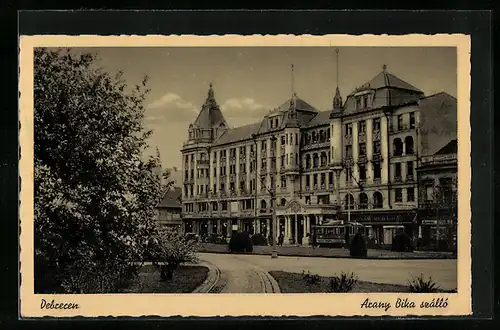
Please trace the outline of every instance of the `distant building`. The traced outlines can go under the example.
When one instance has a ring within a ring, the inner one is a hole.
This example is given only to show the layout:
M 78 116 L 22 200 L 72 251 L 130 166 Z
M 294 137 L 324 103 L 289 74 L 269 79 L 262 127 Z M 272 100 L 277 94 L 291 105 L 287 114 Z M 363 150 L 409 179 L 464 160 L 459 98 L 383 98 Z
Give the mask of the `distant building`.
M 161 201 L 157 207 L 157 220 L 160 228 L 179 229 L 180 231 L 182 223 L 181 216 L 182 211 L 181 192 L 182 194 L 181 188 L 177 187 L 170 187 L 164 194 Z
M 427 153 L 443 145 L 441 141 L 450 137 L 444 135 L 440 125 L 445 125 L 445 131 L 456 129 L 456 99 L 444 93 L 426 97 L 422 91 L 388 72 L 385 65 L 378 75 L 350 93 L 344 103 L 337 86 L 331 109 L 320 111 L 293 93 L 291 98 L 269 113 L 259 122 L 236 128 L 229 127 L 215 99 L 214 91 L 211 84 L 205 102 L 195 122 L 190 125 L 188 131 L 189 137 L 182 147 L 182 194 L 184 230 L 189 232 L 229 234 L 228 227 L 270 236 L 272 204 L 269 188 L 276 187 L 276 205 L 280 231 L 285 237 L 285 243 L 308 245 L 313 226 L 332 220 L 360 222 L 365 226 L 367 234 L 381 243 L 390 244 L 395 231 L 403 229 L 412 236 L 417 229 L 417 180 L 415 170 L 420 151 Z M 427 124 L 420 129 L 422 118 Z

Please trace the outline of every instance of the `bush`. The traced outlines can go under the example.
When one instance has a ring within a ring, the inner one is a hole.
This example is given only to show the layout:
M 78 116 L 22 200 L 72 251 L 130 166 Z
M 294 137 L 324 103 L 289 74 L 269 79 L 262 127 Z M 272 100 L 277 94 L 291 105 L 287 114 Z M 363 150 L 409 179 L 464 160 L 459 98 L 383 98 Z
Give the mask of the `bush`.
M 306 274 L 305 271 L 302 271 L 302 277 L 304 281 L 305 281 L 307 285 L 314 285 L 320 283 L 321 279 L 321 277 L 317 274 L 312 274 L 308 271 Z
M 367 255 L 367 249 L 365 239 L 364 239 L 362 234 L 358 232 L 354 237 L 351 242 L 350 247 L 350 256 L 355 257 L 366 257 Z
M 414 248 L 412 239 L 405 233 L 398 233 L 393 239 L 391 250 L 397 252 L 413 252 Z
M 416 278 L 411 278 L 413 279 L 409 280 L 409 284 L 410 292 L 415 293 L 434 293 L 439 291 L 439 288 L 436 282 L 430 276 L 428 280 L 425 280 L 423 274 L 422 274 Z
M 254 246 L 267 246 L 268 244 L 267 240 L 265 236 L 261 234 L 256 234 L 252 236 L 252 242 Z
M 238 232 L 232 234 L 229 244 L 229 248 L 230 252 L 252 252 L 253 250 L 253 244 L 251 239 L 248 233 Z
M 352 272 L 349 276 L 346 273 L 342 272 L 340 276 L 335 276 L 330 279 L 330 291 L 333 292 L 351 292 L 357 283 L 358 279 Z

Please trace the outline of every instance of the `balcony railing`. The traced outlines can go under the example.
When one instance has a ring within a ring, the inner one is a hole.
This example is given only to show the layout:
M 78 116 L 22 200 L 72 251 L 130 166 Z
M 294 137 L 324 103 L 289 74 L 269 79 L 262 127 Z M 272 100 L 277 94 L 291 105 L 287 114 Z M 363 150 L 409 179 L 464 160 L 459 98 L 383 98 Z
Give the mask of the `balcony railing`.
M 344 138 L 344 144 L 347 145 L 352 145 L 353 141 L 352 136 L 352 134 L 347 134 L 349 135 L 345 135 Z
M 372 137 L 373 141 L 380 141 L 381 139 L 381 135 L 380 130 L 373 130 L 373 132 Z
M 209 165 L 210 161 L 209 163 L 209 160 L 198 160 L 197 163 L 199 165 Z
M 402 181 L 402 177 L 400 176 L 395 176 L 394 178 L 394 182 L 397 183 L 401 183 Z
M 358 163 L 365 163 L 367 162 L 367 158 L 366 154 L 362 154 L 364 155 L 358 155 Z
M 365 143 L 366 141 L 366 133 L 364 132 L 359 132 L 358 137 L 358 142 L 361 143 Z
M 413 182 L 414 180 L 414 176 L 412 175 L 407 175 L 406 178 L 406 182 Z

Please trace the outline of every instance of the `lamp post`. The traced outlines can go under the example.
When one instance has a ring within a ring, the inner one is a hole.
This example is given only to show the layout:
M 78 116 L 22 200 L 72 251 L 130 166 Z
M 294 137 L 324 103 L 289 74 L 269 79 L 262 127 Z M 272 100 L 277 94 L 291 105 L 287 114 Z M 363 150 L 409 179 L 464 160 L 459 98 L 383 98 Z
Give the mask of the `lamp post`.
M 272 181 L 271 179 L 272 185 L 270 191 L 271 198 L 272 204 L 272 225 L 271 223 L 272 229 L 272 249 L 271 258 L 278 258 L 277 247 L 276 237 L 277 233 L 277 229 L 276 208 L 276 179 L 275 177 Z M 278 139 L 273 135 L 271 138 L 271 148 L 274 144 L 274 142 Z M 274 176 L 274 172 L 270 175 Z

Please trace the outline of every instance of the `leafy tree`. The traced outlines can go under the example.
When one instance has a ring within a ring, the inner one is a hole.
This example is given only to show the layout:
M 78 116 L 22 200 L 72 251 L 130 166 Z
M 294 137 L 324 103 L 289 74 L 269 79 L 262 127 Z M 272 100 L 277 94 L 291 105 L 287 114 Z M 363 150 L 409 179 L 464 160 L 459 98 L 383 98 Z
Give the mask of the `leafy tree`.
M 143 103 L 148 91 L 146 87 L 147 78 L 131 88 L 124 83 L 121 72 L 113 75 L 102 70 L 95 55 L 89 53 L 77 54 L 69 50 L 52 50 L 37 48 L 34 54 L 34 170 L 35 290 L 39 292 L 96 293 L 119 291 L 134 275 L 139 267 L 136 262 L 143 260 L 151 245 L 151 238 L 156 234 L 155 208 L 161 196 L 161 181 L 152 169 L 159 167 L 159 157 L 143 157 L 151 131 L 144 130 L 143 123 L 144 110 Z
M 199 250 L 199 245 L 193 241 L 185 237 L 179 232 L 175 230 L 163 230 L 158 233 L 157 238 L 154 239 L 155 246 L 155 250 L 153 258 L 153 264 L 160 266 L 160 276 L 161 280 L 169 280 L 173 278 L 173 274 L 180 264 L 185 263 L 194 263 L 198 261 L 197 253 Z
M 443 185 L 441 182 L 434 186 L 432 196 L 432 203 L 429 204 L 430 210 L 436 220 L 436 240 L 439 247 L 439 243 L 443 242 L 447 244 L 448 248 L 452 248 L 457 229 L 457 210 L 458 206 L 457 195 L 457 188 L 456 181 L 450 179 L 452 185 Z

